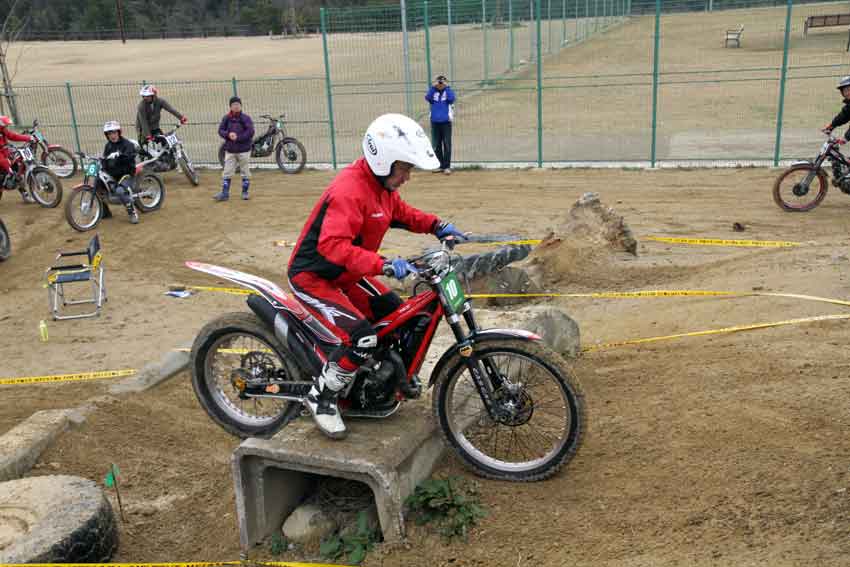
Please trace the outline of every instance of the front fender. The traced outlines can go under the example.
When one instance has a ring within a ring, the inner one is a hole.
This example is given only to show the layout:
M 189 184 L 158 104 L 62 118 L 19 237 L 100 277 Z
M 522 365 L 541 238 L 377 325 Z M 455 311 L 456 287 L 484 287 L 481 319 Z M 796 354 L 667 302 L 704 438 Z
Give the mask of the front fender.
M 497 328 L 480 330 L 469 337 L 473 346 L 489 342 L 507 339 L 518 339 L 530 342 L 539 341 L 543 339 L 536 334 L 529 331 L 513 329 L 502 329 Z M 443 354 L 432 370 L 429 380 L 429 387 L 433 386 L 436 378 L 447 364 L 459 351 L 461 345 L 455 344 Z

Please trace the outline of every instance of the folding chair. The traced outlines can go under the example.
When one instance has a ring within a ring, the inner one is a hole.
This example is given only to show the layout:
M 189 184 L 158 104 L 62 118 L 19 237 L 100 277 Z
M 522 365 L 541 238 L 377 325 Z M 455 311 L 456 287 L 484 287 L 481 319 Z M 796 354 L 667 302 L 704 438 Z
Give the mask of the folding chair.
M 99 236 L 95 235 L 90 241 L 86 250 L 75 252 L 59 252 L 55 260 L 67 257 L 80 256 L 87 256 L 89 262 L 82 264 L 52 266 L 46 270 L 45 275 L 50 309 L 54 320 L 75 319 L 99 316 L 102 305 L 106 298 L 102 260 L 103 253 L 100 246 Z M 92 290 L 92 295 L 90 299 L 76 300 L 67 300 L 65 293 L 65 285 L 77 282 L 90 283 Z M 63 314 L 64 308 L 71 305 L 85 305 L 95 305 L 94 311 L 71 315 Z

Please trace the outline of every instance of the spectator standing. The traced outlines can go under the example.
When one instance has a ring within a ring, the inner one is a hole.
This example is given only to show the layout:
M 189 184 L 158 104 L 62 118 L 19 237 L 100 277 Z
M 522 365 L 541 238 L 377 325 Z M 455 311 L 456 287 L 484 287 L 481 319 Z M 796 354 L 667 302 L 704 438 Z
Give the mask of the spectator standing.
M 443 75 L 439 75 L 424 97 L 430 106 L 430 112 L 433 148 L 440 163 L 439 170 L 448 175 L 451 171 L 452 133 L 453 105 L 456 99 L 455 93 L 448 84 L 447 78 Z
M 249 161 L 254 131 L 252 119 L 242 111 L 242 102 L 239 97 L 235 96 L 229 100 L 230 112 L 222 118 L 219 128 L 219 134 L 224 140 L 225 156 L 221 192 L 215 195 L 214 199 L 219 202 L 228 200 L 231 180 L 238 165 L 242 178 L 242 200 L 248 200 L 251 173 Z

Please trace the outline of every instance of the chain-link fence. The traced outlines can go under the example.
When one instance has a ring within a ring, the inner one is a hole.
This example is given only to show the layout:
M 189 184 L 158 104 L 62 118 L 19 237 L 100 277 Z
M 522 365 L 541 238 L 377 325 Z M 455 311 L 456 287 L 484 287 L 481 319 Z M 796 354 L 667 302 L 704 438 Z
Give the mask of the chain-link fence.
M 220 141 L 215 130 L 231 94 L 241 95 L 261 132 L 266 127 L 259 115 L 287 113 L 287 131 L 305 144 L 310 164 L 345 164 L 359 155 L 361 135 L 372 118 L 386 112 L 405 112 L 428 126 L 428 105 L 423 97 L 435 75 L 446 74 L 455 92 L 454 162 L 475 164 L 676 163 L 771 163 L 808 156 L 817 150 L 819 128 L 832 118 L 842 103 L 834 85 L 840 76 L 850 74 L 850 8 L 843 2 L 782 4 L 761 0 L 413 0 L 401 6 L 323 10 L 319 37 L 287 40 L 307 43 L 315 59 L 314 76 L 206 81 L 156 81 L 171 103 L 192 119 L 181 132 L 190 154 L 198 163 L 216 163 Z M 15 86 L 15 100 L 22 125 L 37 117 L 50 140 L 92 152 L 102 147 L 101 123 L 118 118 L 132 133 L 141 80 L 133 83 L 70 83 Z

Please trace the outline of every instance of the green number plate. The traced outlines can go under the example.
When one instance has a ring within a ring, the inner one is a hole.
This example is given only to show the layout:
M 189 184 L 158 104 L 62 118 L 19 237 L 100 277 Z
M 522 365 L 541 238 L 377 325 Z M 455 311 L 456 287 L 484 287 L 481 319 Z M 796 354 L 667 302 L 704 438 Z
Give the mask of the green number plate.
M 451 271 L 447 276 L 443 278 L 439 285 L 451 309 L 454 313 L 458 313 L 463 305 L 466 299 L 461 285 L 455 273 Z

